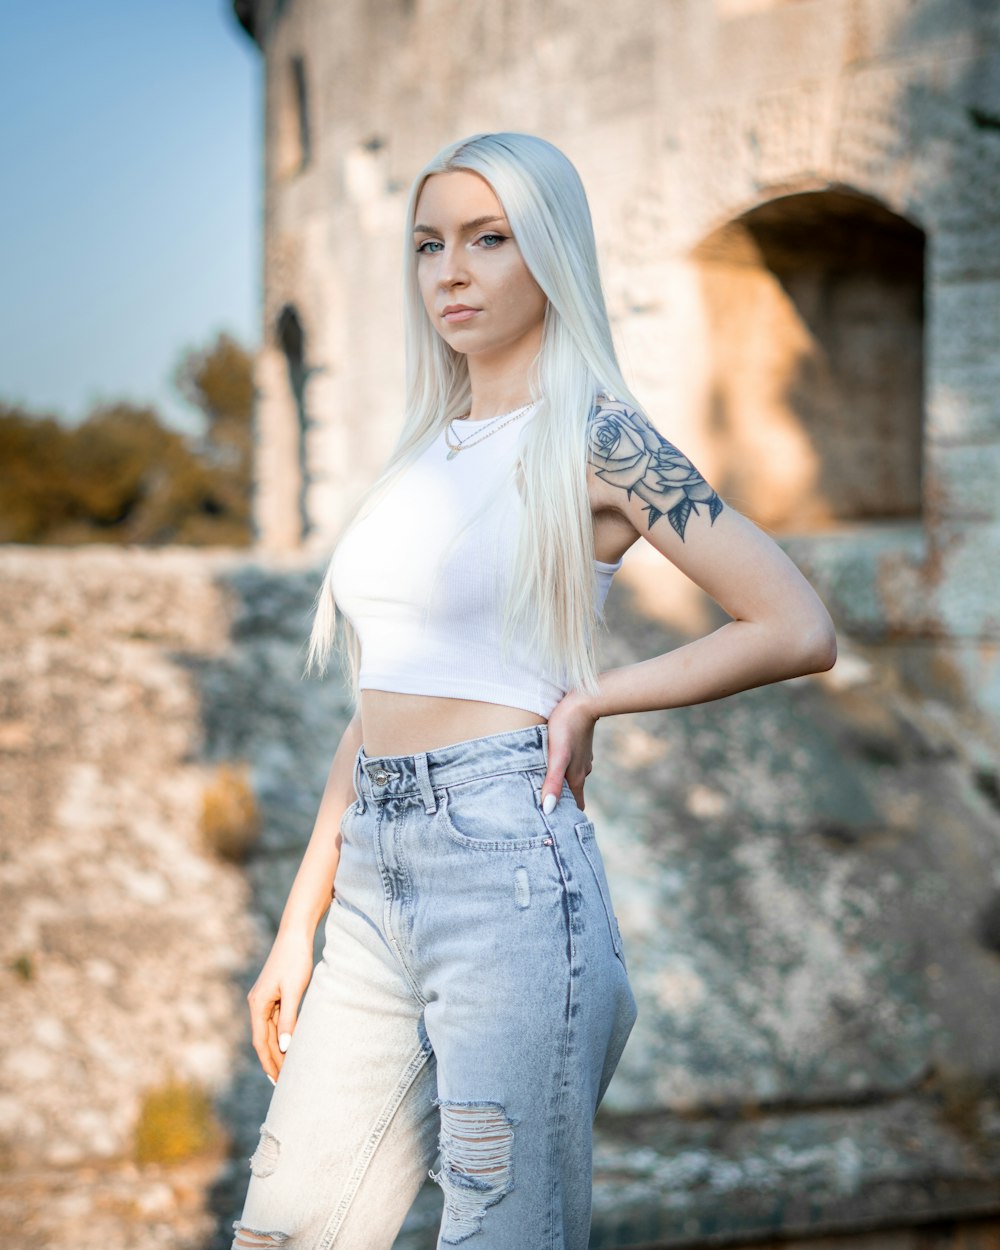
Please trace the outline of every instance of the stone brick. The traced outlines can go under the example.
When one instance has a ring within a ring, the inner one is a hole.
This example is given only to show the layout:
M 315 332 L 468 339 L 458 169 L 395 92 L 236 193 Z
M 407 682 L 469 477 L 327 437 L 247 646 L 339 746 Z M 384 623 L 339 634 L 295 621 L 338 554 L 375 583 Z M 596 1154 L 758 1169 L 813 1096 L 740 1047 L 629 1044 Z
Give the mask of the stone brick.
M 924 473 L 926 499 L 936 518 L 952 520 L 979 521 L 1000 521 L 1000 442 L 980 444 L 974 443 L 941 444 L 928 446 Z

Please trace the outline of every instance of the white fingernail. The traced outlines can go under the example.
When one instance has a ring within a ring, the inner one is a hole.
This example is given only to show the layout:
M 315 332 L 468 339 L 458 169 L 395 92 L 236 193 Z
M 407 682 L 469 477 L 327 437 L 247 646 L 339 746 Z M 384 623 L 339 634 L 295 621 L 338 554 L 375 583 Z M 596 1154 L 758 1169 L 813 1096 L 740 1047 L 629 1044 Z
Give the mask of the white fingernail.
M 279 1050 L 283 1054 L 287 1052 L 291 1039 L 291 1035 L 287 1033 L 284 1033 L 280 1035 L 278 1040 Z
M 557 796 L 553 793 L 548 793 L 543 802 L 542 809 L 544 814 L 547 815 L 551 814 L 557 804 Z
M 275 1078 L 271 1077 L 270 1074 L 265 1073 L 267 1079 L 271 1082 L 272 1086 L 276 1086 L 276 1082 Z

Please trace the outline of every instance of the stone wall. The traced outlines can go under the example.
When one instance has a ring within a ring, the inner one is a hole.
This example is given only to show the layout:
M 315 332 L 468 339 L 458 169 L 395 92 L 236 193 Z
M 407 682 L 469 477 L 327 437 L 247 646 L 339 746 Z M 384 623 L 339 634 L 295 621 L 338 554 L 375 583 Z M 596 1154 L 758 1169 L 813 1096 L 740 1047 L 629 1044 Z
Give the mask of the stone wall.
M 299 681 L 299 647 L 309 608 L 308 582 L 273 571 L 263 577 L 246 552 L 94 548 L 71 550 L 0 547 L 0 830 L 1 971 L 8 1043 L 0 1053 L 0 1199 L 6 1243 L 21 1250 L 124 1250 L 229 1246 L 224 1234 L 270 1089 L 250 1053 L 245 994 L 271 941 L 277 910 L 311 826 L 333 750 L 346 721 L 343 698 Z M 245 771 L 264 825 L 248 864 L 235 863 L 203 836 L 203 800 L 226 766 Z M 164 1092 L 176 1104 L 193 1095 L 187 1121 L 149 1115 Z
M 599 1117 L 595 1149 L 594 1247 L 743 1245 L 765 1236 L 857 1235 L 865 1247 L 983 1247 L 996 1235 L 973 1221 L 1000 1216 L 1000 875 L 1000 779 L 996 741 L 940 699 L 912 700 L 877 652 L 846 644 L 834 671 L 689 709 L 615 717 L 599 722 L 585 802 L 602 846 L 640 1016 Z M 302 681 L 303 646 L 320 567 L 303 556 L 214 551 L 0 548 L 0 783 L 1 979 L 9 1038 L 0 1055 L 3 1162 L 0 1215 L 19 1250 L 226 1250 L 270 1089 L 250 1052 L 244 994 L 260 965 L 314 818 L 332 753 L 351 710 L 340 681 Z M 610 593 L 602 668 L 643 660 L 713 626 L 711 604 L 691 598 L 684 627 L 666 622 L 641 553 L 630 553 Z M 143 1159 L 136 1138 L 149 1096 L 179 1082 L 207 1093 L 220 1136 L 174 1159 Z M 263 824 L 244 864 L 223 860 L 201 834 L 203 795 L 226 763 L 245 767 Z M 430 1250 L 439 1216 L 440 1191 L 429 1182 L 413 1209 L 396 1250 Z M 675 611 L 680 594 L 663 582 L 663 598 Z

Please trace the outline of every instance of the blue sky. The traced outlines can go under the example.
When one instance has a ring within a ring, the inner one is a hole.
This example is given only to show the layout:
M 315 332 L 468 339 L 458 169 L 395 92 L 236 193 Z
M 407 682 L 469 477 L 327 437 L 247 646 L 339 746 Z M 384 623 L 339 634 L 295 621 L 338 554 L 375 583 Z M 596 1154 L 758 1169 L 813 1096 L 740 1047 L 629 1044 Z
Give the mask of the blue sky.
M 250 348 L 257 346 L 260 278 L 262 60 L 237 23 L 226 0 L 30 0 L 4 5 L 0 31 L 0 169 L 0 399 L 44 409 L 77 422 L 94 402 L 121 398 L 154 403 L 168 423 L 195 432 L 199 419 L 174 390 L 169 377 L 184 348 L 206 346 L 219 330 L 227 330 Z

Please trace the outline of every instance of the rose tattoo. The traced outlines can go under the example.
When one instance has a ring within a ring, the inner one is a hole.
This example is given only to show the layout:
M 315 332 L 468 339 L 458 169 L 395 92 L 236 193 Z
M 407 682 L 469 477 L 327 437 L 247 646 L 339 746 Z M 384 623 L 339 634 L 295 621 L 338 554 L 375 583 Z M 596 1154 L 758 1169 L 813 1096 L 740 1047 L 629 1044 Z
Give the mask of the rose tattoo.
M 698 504 L 706 505 L 712 524 L 723 509 L 723 503 L 687 457 L 655 430 L 644 417 L 622 405 L 614 409 L 601 404 L 594 411 L 590 425 L 588 457 L 601 479 L 625 489 L 629 499 L 634 491 L 643 501 L 648 510 L 648 523 L 650 527 L 664 514 L 682 541 L 690 514 L 700 515 Z

